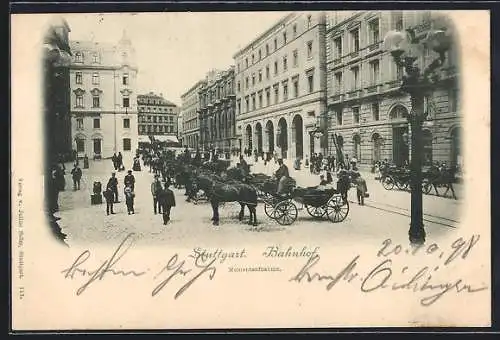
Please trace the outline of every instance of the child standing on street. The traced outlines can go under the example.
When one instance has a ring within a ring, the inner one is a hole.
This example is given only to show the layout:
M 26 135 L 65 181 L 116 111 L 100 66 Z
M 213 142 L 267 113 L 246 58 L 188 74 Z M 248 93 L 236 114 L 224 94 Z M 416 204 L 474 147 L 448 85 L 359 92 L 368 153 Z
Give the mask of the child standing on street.
M 130 182 L 125 188 L 124 190 L 124 194 L 126 199 L 126 203 L 128 214 L 135 214 L 134 207 L 134 200 L 135 194 L 132 189 Z
M 164 189 L 160 190 L 158 194 L 158 199 L 163 211 L 163 224 L 166 225 L 170 220 L 170 212 L 172 207 L 175 207 L 176 203 L 175 201 L 175 197 L 173 192 L 170 188 L 169 190 L 170 182 L 171 181 L 167 181 L 164 186 Z

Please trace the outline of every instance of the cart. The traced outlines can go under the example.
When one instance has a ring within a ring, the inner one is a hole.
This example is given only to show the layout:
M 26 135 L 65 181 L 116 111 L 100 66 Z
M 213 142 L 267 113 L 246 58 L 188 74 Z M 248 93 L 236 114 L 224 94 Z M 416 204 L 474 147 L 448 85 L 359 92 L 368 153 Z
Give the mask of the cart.
M 305 208 L 311 217 L 318 219 L 326 218 L 334 223 L 343 222 L 348 215 L 349 211 L 349 202 L 343 200 L 340 192 L 333 188 L 321 188 L 317 187 L 299 188 L 294 189 L 288 196 L 267 195 L 264 201 L 264 210 L 267 216 L 275 220 L 281 225 L 290 225 L 295 222 L 298 216 L 298 211 Z

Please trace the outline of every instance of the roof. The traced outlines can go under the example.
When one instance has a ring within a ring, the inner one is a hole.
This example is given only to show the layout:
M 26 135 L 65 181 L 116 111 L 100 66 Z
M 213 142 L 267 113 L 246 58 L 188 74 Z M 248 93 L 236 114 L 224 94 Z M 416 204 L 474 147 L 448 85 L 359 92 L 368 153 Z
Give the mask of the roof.
M 163 105 L 172 106 L 173 106 L 177 107 L 178 106 L 174 103 L 164 98 L 163 96 L 151 92 L 147 94 L 139 94 L 137 95 L 137 99 L 154 99 L 161 100 Z
M 69 44 L 72 50 L 107 50 L 111 51 L 115 50 L 116 46 L 110 43 L 94 41 L 82 41 L 70 40 Z

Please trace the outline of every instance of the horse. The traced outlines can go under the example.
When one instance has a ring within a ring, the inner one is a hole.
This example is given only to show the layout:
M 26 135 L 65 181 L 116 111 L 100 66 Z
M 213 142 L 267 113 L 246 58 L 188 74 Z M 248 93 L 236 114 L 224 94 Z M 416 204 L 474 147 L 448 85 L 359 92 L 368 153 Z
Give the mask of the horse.
M 257 206 L 257 192 L 253 186 L 233 180 L 229 180 L 223 181 L 222 178 L 216 175 L 207 173 L 202 173 L 196 176 L 196 182 L 197 190 L 203 190 L 211 204 L 213 212 L 212 220 L 214 226 L 219 226 L 219 213 L 218 208 L 221 203 L 232 202 L 239 202 L 241 209 L 237 218 L 241 221 L 243 221 L 245 206 L 247 206 L 250 214 L 249 225 L 257 226 L 256 208 Z

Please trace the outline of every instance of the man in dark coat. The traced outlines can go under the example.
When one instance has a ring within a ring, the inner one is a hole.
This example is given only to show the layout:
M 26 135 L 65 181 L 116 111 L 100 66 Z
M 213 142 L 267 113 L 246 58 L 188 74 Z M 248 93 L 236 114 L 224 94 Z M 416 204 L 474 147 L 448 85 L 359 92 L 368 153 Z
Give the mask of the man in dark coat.
M 114 193 L 110 186 L 108 181 L 108 185 L 106 189 L 103 193 L 104 197 L 106 201 L 106 211 L 107 215 L 111 214 L 115 214 L 113 210 L 114 194 Z
M 173 191 L 169 188 L 170 184 L 170 180 L 165 183 L 163 190 L 162 188 L 158 194 L 159 196 L 159 202 L 162 208 L 163 212 L 163 224 L 166 225 L 170 220 L 170 216 L 171 208 L 176 206 L 175 197 Z
M 278 186 L 277 193 L 280 194 L 284 194 L 285 192 L 286 186 L 286 182 L 289 178 L 289 174 L 288 167 L 284 164 L 283 159 L 279 158 L 278 161 L 279 167 L 277 171 L 275 172 L 275 176 L 278 181 Z
M 151 185 L 151 192 L 153 199 L 154 209 L 154 213 L 156 216 L 157 212 L 158 211 L 161 215 L 162 211 L 162 207 L 159 201 L 159 195 L 162 189 L 162 186 L 158 175 L 155 175 L 155 177 L 154 181 Z
M 113 165 L 115 170 L 118 170 L 118 159 L 116 153 L 114 153 L 112 157 L 112 159 Z
M 249 175 L 249 167 L 243 156 L 244 155 L 240 155 L 240 160 L 239 165 L 240 163 L 240 168 L 242 169 L 244 177 Z
M 132 191 L 134 191 L 135 187 L 135 178 L 133 174 L 132 175 L 132 170 L 128 170 L 128 174 L 125 176 L 124 181 L 124 185 L 126 186 L 130 184 Z
M 115 200 L 114 203 L 118 203 L 118 181 L 115 175 L 115 172 L 112 172 L 112 175 L 108 182 L 107 187 L 111 189 L 114 195 Z
M 75 163 L 74 167 L 71 172 L 72 177 L 73 181 L 73 190 L 80 190 L 80 182 L 82 175 L 82 171 L 79 167 L 77 163 Z

